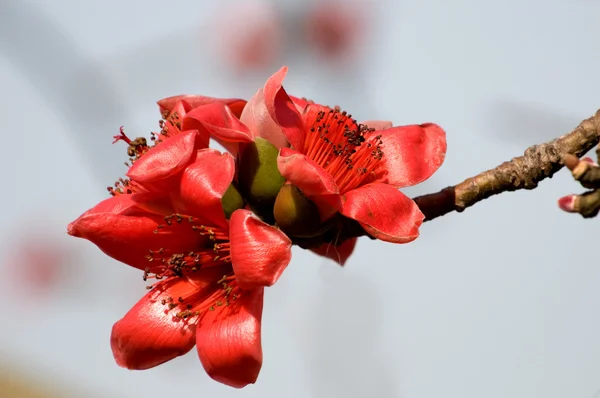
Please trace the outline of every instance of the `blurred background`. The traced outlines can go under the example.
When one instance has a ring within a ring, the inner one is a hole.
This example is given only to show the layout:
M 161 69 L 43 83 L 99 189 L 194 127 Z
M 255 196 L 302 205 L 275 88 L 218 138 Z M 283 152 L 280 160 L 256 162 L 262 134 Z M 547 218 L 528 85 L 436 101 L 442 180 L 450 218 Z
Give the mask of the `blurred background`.
M 205 374 L 194 352 L 149 371 L 130 372 L 115 365 L 109 346 L 110 327 L 146 292 L 139 272 L 106 257 L 89 242 L 68 237 L 65 225 L 107 195 L 106 188 L 125 172 L 126 147 L 110 143 L 121 125 L 134 137 L 156 131 L 159 117 L 156 100 L 181 93 L 248 98 L 283 64 L 291 67 L 285 85 L 290 94 L 341 107 L 360 119 L 385 119 L 401 125 L 431 121 L 442 125 L 448 133 L 448 159 L 434 178 L 406 192 L 411 195 L 433 192 L 521 154 L 527 146 L 564 134 L 598 110 L 600 3 L 587 0 L 540 0 L 489 2 L 470 0 L 193 1 L 1 0 L 0 5 L 0 107 L 3 149 L 0 159 L 4 210 L 0 232 L 0 397 L 83 397 L 146 398 L 193 395 L 212 397 L 455 397 L 466 398 L 593 397 L 600 388 L 600 270 L 597 257 L 598 222 L 558 211 L 557 198 L 581 189 L 564 171 L 534 190 L 496 196 L 461 214 L 452 214 L 422 226 L 420 239 L 405 246 L 362 240 L 344 269 L 299 248 L 279 283 L 266 292 L 263 320 L 264 365 L 257 384 L 238 391 L 216 383 Z

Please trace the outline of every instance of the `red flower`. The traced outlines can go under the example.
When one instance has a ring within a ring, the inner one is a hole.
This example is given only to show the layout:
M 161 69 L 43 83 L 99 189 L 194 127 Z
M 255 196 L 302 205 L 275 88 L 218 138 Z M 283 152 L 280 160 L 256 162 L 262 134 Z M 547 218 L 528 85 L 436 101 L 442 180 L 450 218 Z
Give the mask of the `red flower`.
M 270 65 L 281 51 L 281 47 L 284 30 L 280 23 L 280 19 L 277 8 L 271 2 L 246 0 L 245 2 L 236 4 L 224 3 L 222 9 L 218 10 L 214 22 L 213 32 L 217 32 L 217 47 L 224 60 L 238 72 L 261 68 Z
M 114 196 L 105 200 L 83 214 L 68 227 L 69 234 L 90 240 L 109 256 L 144 271 L 144 280 L 155 280 L 147 294 L 113 327 L 111 339 L 112 350 L 118 364 L 129 369 L 148 369 L 186 353 L 196 345 L 201 362 L 209 376 L 218 381 L 234 387 L 241 387 L 255 382 L 262 364 L 261 327 L 263 287 L 273 284 L 291 259 L 291 242 L 281 231 L 260 221 L 249 210 L 239 209 L 234 211 L 230 220 L 226 220 L 222 200 L 234 178 L 235 164 L 232 156 L 207 147 L 209 133 L 205 130 L 187 130 L 179 115 L 184 114 L 200 96 L 167 100 L 173 109 L 166 115 L 162 132 L 154 137 L 159 144 L 150 148 L 143 139 L 130 140 L 123 134 L 117 138 L 130 143 L 129 152 L 134 163 L 127 173 L 129 180 L 122 180 L 112 192 Z
M 345 112 L 289 96 L 281 85 L 288 70 L 284 67 L 274 74 L 246 105 L 238 119 L 219 102 L 195 108 L 186 115 L 185 122 L 207 128 L 214 137 L 236 150 L 235 143 L 252 141 L 257 137 L 265 138 L 281 150 L 277 162 L 280 173 L 318 207 L 321 221 L 326 221 L 338 212 L 356 221 L 373 237 L 393 243 L 405 243 L 417 239 L 424 216 L 413 201 L 396 189 L 417 184 L 429 178 L 443 163 L 446 150 L 445 132 L 437 125 L 432 123 L 394 127 L 391 122 L 377 121 L 358 123 Z M 327 250 L 328 244 L 314 251 L 330 256 L 342 264 L 352 251 L 355 243 L 354 238 L 344 244 L 343 251 Z M 220 111 L 222 116 L 217 119 L 204 116 L 216 114 Z
M 351 1 L 330 0 L 322 1 L 313 4 L 307 15 L 303 26 L 307 41 L 324 57 L 333 60 L 347 60 L 358 53 L 365 35 L 368 30 L 370 22 L 369 8 L 366 3 Z

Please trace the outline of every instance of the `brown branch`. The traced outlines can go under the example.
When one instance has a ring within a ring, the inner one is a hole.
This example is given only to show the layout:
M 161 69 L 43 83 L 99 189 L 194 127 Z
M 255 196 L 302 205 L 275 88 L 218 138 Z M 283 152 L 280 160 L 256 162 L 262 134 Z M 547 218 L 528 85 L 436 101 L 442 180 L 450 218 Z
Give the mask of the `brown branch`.
M 550 142 L 529 147 L 524 154 L 500 165 L 493 169 L 481 173 L 454 186 L 448 187 L 436 193 L 421 196 L 413 198 L 426 217 L 425 221 L 431 220 L 453 211 L 462 212 L 467 208 L 491 196 L 505 192 L 523 189 L 535 189 L 540 181 L 551 177 L 564 166 L 561 160 L 563 154 L 573 154 L 580 157 L 597 145 L 600 139 L 600 109 L 595 115 L 581 122 L 579 126 L 569 133 Z

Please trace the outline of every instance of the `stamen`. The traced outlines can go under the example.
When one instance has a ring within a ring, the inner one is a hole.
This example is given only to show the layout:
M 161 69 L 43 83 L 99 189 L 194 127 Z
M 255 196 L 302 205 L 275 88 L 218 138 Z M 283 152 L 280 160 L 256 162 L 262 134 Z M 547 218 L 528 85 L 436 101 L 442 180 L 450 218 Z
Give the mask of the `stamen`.
M 126 167 L 130 167 L 141 157 L 153 147 L 168 138 L 181 132 L 182 120 L 177 112 L 166 112 L 162 114 L 163 119 L 158 122 L 161 129 L 160 133 L 156 133 L 152 132 L 150 139 L 153 142 L 149 146 L 145 137 L 138 137 L 132 140 L 125 134 L 123 125 L 120 128 L 119 135 L 113 136 L 114 139 L 113 144 L 119 141 L 123 141 L 128 144 L 127 153 L 129 157 L 129 161 L 125 163 Z M 107 190 L 113 196 L 121 194 L 130 194 L 140 190 L 134 183 L 128 180 L 120 179 L 115 185 L 115 187 L 108 187 Z
M 377 163 L 383 156 L 381 135 L 375 136 L 371 134 L 375 129 L 359 124 L 348 114 L 337 106 L 333 109 L 317 112 L 314 121 L 308 123 L 310 127 L 307 137 L 307 151 L 306 156 L 318 164 L 330 173 L 336 182 L 342 194 L 360 185 L 365 181 L 374 170 Z
M 225 275 L 217 281 L 213 291 L 207 295 L 205 288 L 193 292 L 185 296 L 179 296 L 176 299 L 170 296 L 163 297 L 160 301 L 162 305 L 166 307 L 165 312 L 174 314 L 172 316 L 185 320 L 199 316 L 208 311 L 214 311 L 219 307 L 228 306 L 239 300 L 242 291 L 238 286 L 234 275 L 231 273 Z
M 132 194 L 138 192 L 142 190 L 136 183 L 128 179 L 121 178 L 115 182 L 114 187 L 107 187 L 107 191 L 113 196 L 124 194 Z
M 219 228 L 197 225 L 197 218 L 180 214 L 173 214 L 165 218 L 165 224 L 158 225 L 155 234 L 172 234 L 171 227 L 181 224 L 190 228 L 205 238 L 196 249 L 185 253 L 174 252 L 168 248 L 161 248 L 149 250 L 149 254 L 145 256 L 149 264 L 144 273 L 143 280 L 154 279 L 159 280 L 168 277 L 182 277 L 194 274 L 202 268 L 231 263 L 229 238 L 228 233 Z

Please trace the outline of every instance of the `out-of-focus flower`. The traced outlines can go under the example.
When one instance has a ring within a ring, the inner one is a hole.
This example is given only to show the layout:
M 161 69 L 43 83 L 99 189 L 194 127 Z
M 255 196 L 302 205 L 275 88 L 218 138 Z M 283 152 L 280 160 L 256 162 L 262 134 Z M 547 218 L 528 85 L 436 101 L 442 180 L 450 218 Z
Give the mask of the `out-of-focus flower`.
M 284 181 L 293 186 L 280 189 L 281 181 L 273 192 L 277 195 L 275 206 L 274 219 L 290 236 L 303 237 L 319 235 L 327 228 L 334 228 L 334 223 L 326 224 L 338 215 L 354 220 L 372 237 L 394 243 L 406 243 L 415 239 L 424 217 L 415 203 L 397 189 L 417 184 L 429 178 L 440 166 L 445 158 L 446 146 L 445 132 L 437 125 L 432 123 L 394 127 L 391 122 L 371 121 L 359 123 L 338 108 L 330 108 L 288 95 L 281 84 L 288 70 L 284 67 L 268 79 L 266 83 L 246 105 L 238 120 L 222 103 L 216 102 L 193 109 L 183 118 L 206 128 L 218 141 L 227 143 L 235 153 L 248 147 L 265 140 L 280 152 L 266 160 L 271 171 L 275 164 Z M 346 241 L 330 242 L 336 245 L 344 244 L 343 253 L 332 251 L 330 256 L 327 247 L 316 248 L 319 254 L 326 254 L 341 263 L 352 253 L 356 238 L 351 238 Z M 221 112 L 221 118 L 210 118 L 205 115 L 214 115 Z M 280 195 L 286 196 L 279 202 Z
M 144 280 L 153 280 L 150 290 L 112 329 L 111 344 L 117 364 L 130 369 L 148 369 L 186 353 L 195 345 L 204 368 L 212 379 L 238 388 L 255 382 L 262 364 L 261 325 L 264 286 L 273 285 L 291 259 L 291 242 L 282 231 L 257 219 L 250 211 L 243 209 L 244 203 L 235 186 L 235 162 L 230 154 L 207 148 L 209 133 L 206 129 L 188 129 L 183 117 L 192 107 L 201 103 L 220 103 L 234 116 L 238 100 L 218 100 L 205 97 L 183 96 L 169 103 L 171 109 L 163 114 L 162 131 L 154 136 L 155 146 L 148 145 L 144 139 L 131 140 L 123 132 L 115 138 L 129 143 L 128 152 L 133 163 L 127 174 L 129 180 L 122 180 L 110 189 L 113 196 L 99 203 L 68 226 L 68 234 L 90 240 L 109 256 L 144 271 Z
M 332 60 L 346 59 L 357 55 L 370 23 L 369 8 L 365 2 L 353 0 L 327 0 L 313 3 L 306 15 L 303 27 L 308 44 L 325 58 Z
M 65 268 L 69 252 L 62 244 L 54 241 L 49 237 L 35 236 L 28 234 L 23 234 L 16 242 L 11 245 L 12 249 L 5 260 L 8 264 L 8 270 L 12 280 L 11 285 L 18 286 L 18 291 L 22 293 L 24 289 L 27 289 L 26 297 L 32 294 L 45 294 L 57 289 L 66 279 L 67 274 Z
M 213 31 L 217 34 L 216 42 L 218 46 L 218 51 L 226 62 L 237 71 L 242 71 L 267 67 L 272 64 L 280 53 L 284 30 L 280 23 L 280 17 L 274 4 L 270 1 L 250 0 L 231 4 L 223 4 L 214 21 Z

